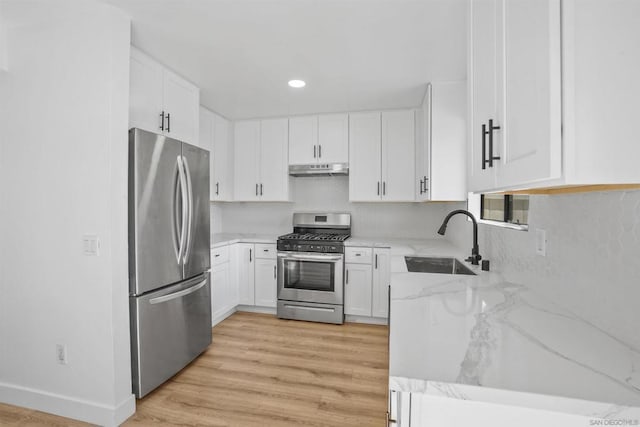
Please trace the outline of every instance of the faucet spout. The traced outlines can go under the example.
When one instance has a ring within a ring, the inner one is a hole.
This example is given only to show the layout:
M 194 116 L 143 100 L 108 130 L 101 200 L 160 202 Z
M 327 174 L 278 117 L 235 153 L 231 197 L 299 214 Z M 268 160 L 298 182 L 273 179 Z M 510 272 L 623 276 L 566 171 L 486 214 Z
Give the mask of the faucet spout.
M 478 265 L 480 260 L 483 259 L 479 253 L 478 238 L 478 227 L 476 219 L 473 214 L 468 211 L 459 209 L 451 212 L 446 216 L 442 224 L 437 232 L 441 235 L 445 235 L 446 230 L 448 222 L 454 215 L 461 214 L 468 216 L 472 220 L 473 226 L 473 242 L 472 253 L 470 257 L 465 260 L 472 263 L 470 264 L 474 265 Z

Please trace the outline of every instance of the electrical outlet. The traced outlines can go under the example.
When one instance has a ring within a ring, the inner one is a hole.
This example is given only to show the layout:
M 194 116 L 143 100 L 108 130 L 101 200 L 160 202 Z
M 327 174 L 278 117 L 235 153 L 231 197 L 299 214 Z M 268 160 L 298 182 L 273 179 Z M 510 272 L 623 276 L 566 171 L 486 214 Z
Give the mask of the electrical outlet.
M 86 256 L 99 256 L 100 246 L 100 241 L 98 235 L 92 235 L 86 234 L 88 235 L 83 235 L 83 254 Z
M 547 245 L 546 231 L 542 229 L 536 229 L 536 254 L 540 255 L 541 256 L 546 256 L 546 243 Z
M 56 344 L 56 357 L 59 364 L 66 365 L 67 363 L 67 350 L 66 345 L 60 344 Z

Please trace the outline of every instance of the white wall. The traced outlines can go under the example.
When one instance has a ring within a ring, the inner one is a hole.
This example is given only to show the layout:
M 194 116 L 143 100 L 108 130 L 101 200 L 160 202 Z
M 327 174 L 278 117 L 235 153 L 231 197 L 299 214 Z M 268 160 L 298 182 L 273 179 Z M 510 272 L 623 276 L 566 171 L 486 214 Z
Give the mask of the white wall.
M 640 324 L 640 311 L 638 307 L 640 300 L 640 191 L 628 191 L 546 196 L 530 196 L 529 226 L 531 231 L 523 232 L 480 224 L 479 246 L 484 259 L 490 259 L 493 270 L 503 272 L 507 280 L 526 285 L 556 301 L 621 340 L 640 350 L 640 336 L 637 331 Z M 472 226 L 461 218 L 451 219 L 451 224 L 447 231 L 447 237 L 465 248 L 470 247 Z M 548 243 L 546 258 L 535 254 L 535 228 L 546 229 Z
M 349 203 L 348 198 L 348 177 L 301 177 L 293 179 L 291 189 L 293 203 L 213 203 L 212 220 L 213 228 L 224 232 L 284 234 L 292 231 L 292 213 L 300 211 L 317 211 L 350 212 L 352 216 L 352 234 L 356 236 L 369 237 L 414 238 L 431 238 L 438 237 L 436 232 L 443 218 L 450 210 L 459 208 L 464 205 L 457 203 Z
M 50 1 L 4 2 L 2 11 L 16 20 L 8 28 L 9 72 L 0 73 L 0 189 L 0 365 L 0 401 L 33 408 L 104 425 L 117 425 L 132 413 L 136 404 L 131 393 L 128 303 L 127 217 L 127 163 L 129 19 L 112 6 L 87 0 L 51 2 Z M 98 234 L 101 240 L 100 257 L 87 257 L 82 254 L 82 234 Z M 56 362 L 56 344 L 67 345 L 68 365 L 61 365 Z

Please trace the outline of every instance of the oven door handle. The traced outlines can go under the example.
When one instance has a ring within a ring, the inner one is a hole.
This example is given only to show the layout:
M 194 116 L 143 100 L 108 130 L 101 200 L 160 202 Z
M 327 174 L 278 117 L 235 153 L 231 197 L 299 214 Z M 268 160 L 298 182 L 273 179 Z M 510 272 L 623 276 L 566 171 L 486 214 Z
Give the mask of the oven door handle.
M 292 254 L 288 253 L 278 253 L 278 257 L 287 260 L 292 260 L 315 261 L 340 261 L 344 258 L 342 254 L 336 255 L 328 255 L 313 253 L 296 253 Z

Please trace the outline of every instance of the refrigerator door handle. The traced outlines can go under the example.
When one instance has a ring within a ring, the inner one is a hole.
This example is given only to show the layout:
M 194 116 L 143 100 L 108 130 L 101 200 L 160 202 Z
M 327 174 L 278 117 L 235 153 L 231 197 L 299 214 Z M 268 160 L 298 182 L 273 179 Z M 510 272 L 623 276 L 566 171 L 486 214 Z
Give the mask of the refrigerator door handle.
M 149 300 L 149 304 L 157 304 L 161 303 L 182 297 L 188 295 L 197 291 L 206 285 L 208 279 L 206 277 L 205 279 L 193 286 L 189 288 L 163 296 L 154 298 Z
M 186 243 L 184 251 L 184 261 L 185 265 L 188 261 L 190 252 L 190 247 L 192 242 L 193 208 L 193 194 L 191 178 L 191 174 L 186 157 L 182 156 L 183 166 L 186 178 L 187 196 L 187 221 Z
M 179 248 L 178 263 L 181 263 L 185 252 L 185 246 L 187 234 L 187 220 L 188 212 L 187 199 L 188 195 L 187 184 L 187 180 L 186 175 L 184 170 L 183 157 L 178 155 L 178 168 L 180 180 L 181 197 L 182 205 L 182 219 L 181 224 Z

